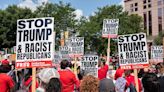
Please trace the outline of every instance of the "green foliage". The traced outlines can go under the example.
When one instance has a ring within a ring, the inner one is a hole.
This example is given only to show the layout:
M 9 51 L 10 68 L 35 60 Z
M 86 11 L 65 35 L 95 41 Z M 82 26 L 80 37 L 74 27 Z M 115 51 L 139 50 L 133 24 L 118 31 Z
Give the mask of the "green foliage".
M 157 45 L 162 45 L 163 43 L 163 39 L 164 35 L 161 31 L 158 36 L 154 39 L 154 44 Z
M 33 15 L 30 9 L 25 8 L 25 9 L 20 8 L 15 5 L 7 7 L 5 10 L 0 10 L 0 48 L 7 48 L 7 47 L 9 48 L 16 45 L 16 37 L 17 23 L 17 19 L 28 18 L 33 17 Z
M 107 38 L 102 38 L 101 36 L 101 32 L 103 24 L 103 19 L 119 18 L 120 22 L 119 27 L 119 35 L 130 34 L 135 33 L 144 32 L 143 27 L 141 24 L 142 20 L 142 18 L 140 16 L 136 15 L 128 15 L 128 13 L 127 12 L 123 12 L 123 8 L 121 6 L 113 5 L 111 6 L 107 6 L 100 8 L 98 8 L 98 11 L 94 13 L 96 14 L 94 16 L 90 16 L 89 19 L 89 21 L 87 21 L 79 28 L 80 32 L 80 35 L 85 37 L 85 47 L 88 47 L 88 44 L 91 48 L 89 49 L 85 48 L 86 51 L 95 51 L 99 53 L 97 54 L 101 54 L 105 55 L 107 50 L 107 42 L 108 44 Z M 111 53 L 112 54 L 117 52 L 117 40 L 115 40 L 111 39 L 111 45 L 110 49 Z

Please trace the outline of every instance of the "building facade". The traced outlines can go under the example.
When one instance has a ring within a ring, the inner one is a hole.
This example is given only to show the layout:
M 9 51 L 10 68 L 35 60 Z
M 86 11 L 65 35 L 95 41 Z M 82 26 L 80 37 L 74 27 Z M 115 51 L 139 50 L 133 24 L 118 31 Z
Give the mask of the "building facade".
M 130 14 L 137 14 L 143 17 L 143 19 L 144 23 L 143 21 L 144 28 L 147 32 L 147 35 L 152 36 L 158 36 L 158 34 L 162 32 L 162 29 L 164 32 L 164 0 L 124 0 L 125 10 L 126 11 Z

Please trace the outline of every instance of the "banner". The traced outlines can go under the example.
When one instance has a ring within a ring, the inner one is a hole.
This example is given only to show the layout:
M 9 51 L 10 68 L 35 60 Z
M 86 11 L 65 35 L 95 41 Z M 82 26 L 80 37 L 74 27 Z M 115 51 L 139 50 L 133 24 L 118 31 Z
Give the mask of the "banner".
M 114 38 L 117 37 L 119 25 L 119 19 L 104 19 L 103 22 L 103 28 L 102 33 L 102 37 L 110 38 Z
M 69 53 L 70 57 L 76 56 L 80 56 L 84 54 L 84 37 L 72 37 L 74 38 L 70 38 L 67 43 L 67 45 L 69 48 Z
M 154 62 L 163 62 L 163 46 L 151 46 L 151 58 L 153 61 Z
M 148 67 L 149 63 L 148 56 L 147 48 L 146 35 L 145 33 L 141 33 L 137 34 L 123 35 L 118 36 L 118 45 L 119 59 L 119 63 L 121 67 L 121 68 L 126 69 L 135 69 Z
M 17 20 L 17 36 L 16 53 L 16 68 L 24 68 L 41 67 L 47 67 L 52 66 L 52 61 L 54 58 L 55 37 L 54 32 L 54 18 L 50 17 L 47 17 L 43 18 L 39 18 L 27 19 L 23 19 Z
M 88 74 L 89 72 L 89 74 L 94 76 L 97 77 L 98 77 L 98 56 L 96 55 L 89 55 L 81 57 L 81 69 L 85 71 L 84 72 Z

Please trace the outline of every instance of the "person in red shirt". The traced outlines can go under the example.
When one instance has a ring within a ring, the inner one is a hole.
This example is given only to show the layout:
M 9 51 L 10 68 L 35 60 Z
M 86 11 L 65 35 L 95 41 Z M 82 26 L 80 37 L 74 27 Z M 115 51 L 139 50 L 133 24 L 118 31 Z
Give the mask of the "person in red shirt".
M 99 64 L 98 75 L 99 80 L 101 80 L 105 78 L 106 78 L 108 70 L 108 65 L 105 64 L 105 61 L 101 60 L 100 62 L 99 60 Z
M 32 92 L 32 69 L 30 67 L 29 70 L 27 74 L 26 76 L 25 74 L 26 79 L 25 77 L 23 85 L 26 87 L 30 86 L 29 87 L 29 92 Z M 36 82 L 36 87 L 37 89 L 39 85 L 37 81 Z
M 7 72 L 9 72 L 11 68 L 10 69 L 8 65 L 3 65 L 3 63 L 0 67 L 0 92 L 14 92 L 14 83 L 13 79 L 9 76 L 8 77 Z
M 128 87 L 131 83 L 135 86 L 136 85 L 135 80 L 135 78 L 132 74 L 133 71 L 131 70 L 126 70 L 125 73 L 125 78 L 127 81 L 126 87 L 127 86 Z M 138 79 L 139 92 L 143 91 L 142 90 L 142 88 L 141 81 Z
M 76 86 L 76 88 L 79 88 L 79 81 L 75 75 L 71 70 L 67 68 L 69 64 L 70 63 L 66 60 L 62 60 L 64 61 L 61 61 L 60 65 L 61 69 L 58 71 L 60 76 L 60 80 L 62 84 L 62 92 L 73 92 L 74 90 L 74 86 Z

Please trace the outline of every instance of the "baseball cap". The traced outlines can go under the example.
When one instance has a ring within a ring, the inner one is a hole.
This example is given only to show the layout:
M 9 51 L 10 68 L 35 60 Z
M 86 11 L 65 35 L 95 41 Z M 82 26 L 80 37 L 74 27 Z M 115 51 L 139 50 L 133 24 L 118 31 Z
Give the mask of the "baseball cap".
M 60 78 L 60 76 L 57 70 L 53 68 L 45 68 L 41 70 L 38 74 L 38 76 L 41 80 L 42 81 L 45 83 L 49 83 L 50 79 L 53 78 Z

